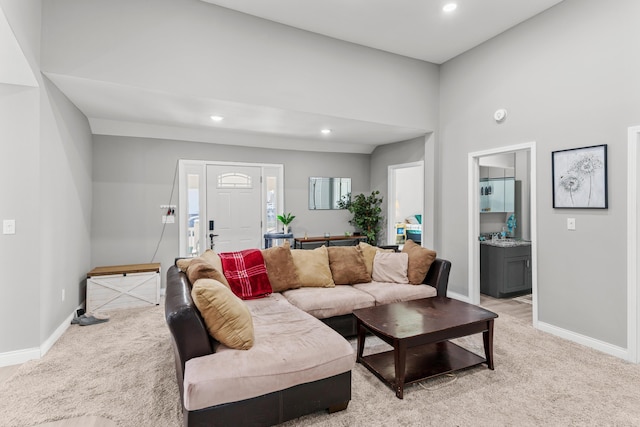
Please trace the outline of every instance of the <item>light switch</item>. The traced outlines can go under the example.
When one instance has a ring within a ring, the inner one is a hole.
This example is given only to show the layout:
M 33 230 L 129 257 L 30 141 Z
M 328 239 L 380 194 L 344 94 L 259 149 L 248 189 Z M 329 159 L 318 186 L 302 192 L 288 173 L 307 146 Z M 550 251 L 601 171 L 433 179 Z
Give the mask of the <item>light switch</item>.
M 567 229 L 575 232 L 576 228 L 575 218 L 567 218 Z
M 15 220 L 3 220 L 3 234 L 15 234 Z

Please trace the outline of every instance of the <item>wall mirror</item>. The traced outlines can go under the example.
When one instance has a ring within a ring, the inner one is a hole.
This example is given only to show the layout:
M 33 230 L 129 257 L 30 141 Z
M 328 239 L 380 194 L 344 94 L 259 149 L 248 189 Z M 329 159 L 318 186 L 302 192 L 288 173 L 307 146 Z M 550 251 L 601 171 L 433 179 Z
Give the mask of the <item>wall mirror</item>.
M 479 188 L 480 198 L 480 213 L 507 212 L 514 212 L 515 184 L 515 154 L 509 153 L 484 157 L 481 158 L 479 164 L 480 184 Z
M 344 197 L 350 197 L 351 189 L 351 178 L 325 177 L 309 177 L 309 210 L 339 209 L 338 202 Z

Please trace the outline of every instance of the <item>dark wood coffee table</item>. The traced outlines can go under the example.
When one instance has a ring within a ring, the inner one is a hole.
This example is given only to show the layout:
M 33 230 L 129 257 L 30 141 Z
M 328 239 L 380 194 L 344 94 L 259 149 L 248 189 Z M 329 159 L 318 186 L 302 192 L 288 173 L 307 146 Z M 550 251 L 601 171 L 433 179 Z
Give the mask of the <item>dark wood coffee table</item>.
M 393 390 L 398 398 L 403 399 L 404 384 L 409 384 L 439 375 L 484 363 L 493 371 L 493 330 L 494 320 L 498 315 L 480 307 L 445 297 L 434 297 L 423 299 L 389 304 L 354 310 L 353 314 L 357 319 L 358 341 L 357 361 L 366 367 Z M 483 332 L 485 359 L 479 356 L 449 341 L 448 340 Z M 365 338 L 368 331 L 394 347 L 392 351 L 363 356 Z

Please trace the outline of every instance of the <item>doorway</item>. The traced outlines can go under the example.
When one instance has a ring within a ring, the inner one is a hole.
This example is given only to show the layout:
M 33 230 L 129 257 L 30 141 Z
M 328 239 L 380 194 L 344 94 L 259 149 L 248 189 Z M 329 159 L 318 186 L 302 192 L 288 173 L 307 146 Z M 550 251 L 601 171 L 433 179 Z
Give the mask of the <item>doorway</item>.
M 217 252 L 234 251 L 250 248 L 261 248 L 264 241 L 263 234 L 277 231 L 277 215 L 284 213 L 284 166 L 280 164 L 267 164 L 189 160 L 179 160 L 179 194 L 178 211 L 180 256 L 197 256 L 213 245 Z
M 386 241 L 388 245 L 402 245 L 409 238 L 420 245 L 424 241 L 423 232 L 424 188 L 424 161 L 415 162 L 388 166 L 388 176 L 387 235 Z
M 640 200 L 640 186 L 638 169 L 640 169 L 640 126 L 628 128 L 628 147 L 627 210 L 627 283 L 627 360 L 633 363 L 640 363 L 640 316 L 638 312 L 640 308 L 640 301 L 638 265 L 638 254 L 640 254 L 640 239 L 638 239 L 638 230 L 640 230 L 640 212 L 637 205 Z
M 261 190 L 260 186 L 261 170 L 259 166 L 219 165 L 207 165 L 207 219 L 210 231 L 215 237 L 215 249 L 219 252 L 228 252 L 261 247 L 262 228 L 261 219 Z
M 528 170 L 525 177 L 528 181 L 529 205 L 529 229 L 531 244 L 532 320 L 533 326 L 537 328 L 538 316 L 537 291 L 537 258 L 536 193 L 536 142 L 527 143 L 493 149 L 484 151 L 469 153 L 468 158 L 468 244 L 468 269 L 469 273 L 468 290 L 468 299 L 471 304 L 480 304 L 480 249 L 479 238 L 481 233 L 480 218 L 481 201 L 478 186 L 481 178 L 480 171 L 481 158 L 511 153 L 519 154 L 526 153 L 529 159 Z

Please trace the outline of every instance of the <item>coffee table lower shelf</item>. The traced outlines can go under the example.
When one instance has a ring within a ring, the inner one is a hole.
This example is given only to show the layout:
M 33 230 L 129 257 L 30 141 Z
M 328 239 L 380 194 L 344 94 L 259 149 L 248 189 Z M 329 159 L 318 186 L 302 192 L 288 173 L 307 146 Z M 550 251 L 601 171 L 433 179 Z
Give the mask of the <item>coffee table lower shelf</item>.
M 471 352 L 449 341 L 437 342 L 410 348 L 406 350 L 405 377 L 403 385 L 409 384 L 462 369 L 486 363 L 486 359 Z M 364 356 L 358 361 L 392 389 L 396 390 L 396 379 L 394 350 Z

